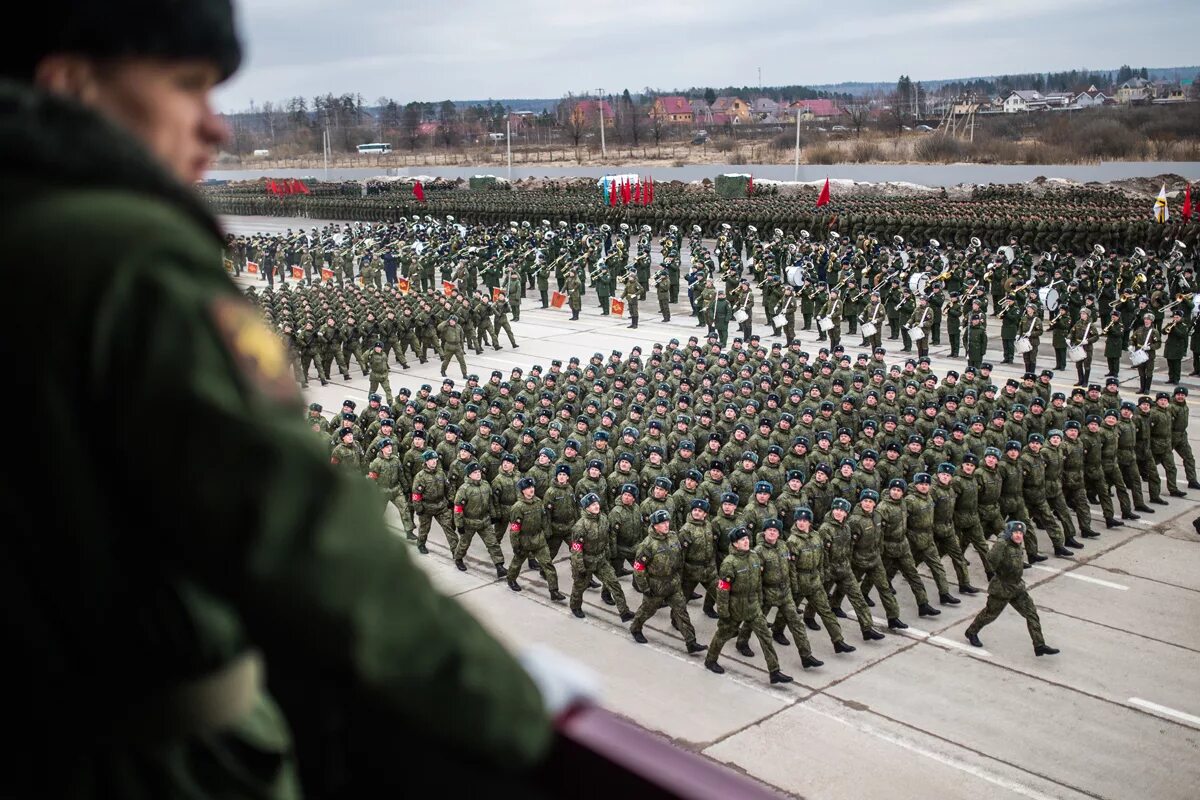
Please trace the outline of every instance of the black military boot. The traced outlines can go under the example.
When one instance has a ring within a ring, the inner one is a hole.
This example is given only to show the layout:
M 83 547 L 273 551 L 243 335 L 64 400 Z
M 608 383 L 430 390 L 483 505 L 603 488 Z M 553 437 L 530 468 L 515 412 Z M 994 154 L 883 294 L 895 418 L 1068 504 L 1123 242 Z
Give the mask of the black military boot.
M 601 598 L 604 603 L 608 605 L 615 605 L 615 601 L 607 589 L 603 589 L 601 593 Z
M 1052 655 L 1059 654 L 1060 650 L 1045 644 L 1041 644 L 1034 647 L 1035 656 Z
M 975 595 L 981 592 L 979 589 L 969 584 L 959 584 L 959 590 L 960 594 Z
M 1124 520 L 1137 520 L 1141 518 L 1138 514 L 1131 512 L 1125 512 L 1127 513 L 1122 513 L 1121 518 Z
M 939 616 L 941 611 L 933 607 L 926 602 L 919 605 L 918 609 L 920 617 L 933 616 Z
M 837 617 L 841 619 L 846 619 L 848 618 L 845 612 L 838 606 L 832 609 L 833 614 Z
M 1031 563 L 1036 563 L 1048 560 L 1048 557 L 1039 553 L 1037 553 L 1029 558 Z
M 748 643 L 739 643 L 736 644 L 736 650 L 742 655 L 746 657 L 754 657 L 755 653 Z
M 423 555 L 425 555 L 429 553 L 427 546 L 423 543 L 419 543 L 417 548 L 419 552 Z
M 896 630 L 907 629 L 909 626 L 897 617 L 887 619 L 887 624 L 889 629 Z
M 527 566 L 532 569 L 537 569 L 538 565 L 537 561 L 533 558 L 529 558 L 527 561 Z
M 1084 544 L 1073 537 L 1070 537 L 1066 539 L 1064 543 L 1067 547 L 1075 549 L 1084 549 Z
M 1155 513 L 1155 510 L 1144 504 L 1142 504 L 1134 507 L 1136 511 L 1140 512 L 1144 514 L 1151 514 Z
M 694 640 L 693 641 L 686 643 L 686 650 L 689 655 L 708 650 L 706 646 Z
M 939 594 L 939 602 L 943 605 L 957 605 L 961 603 L 960 599 L 948 593 Z
M 514 580 L 508 580 L 508 586 L 512 591 L 517 592 L 522 591 L 522 587 Z
M 582 608 L 572 608 L 571 611 L 574 616 L 581 619 L 585 618 L 585 614 Z
M 1109 518 L 1105 520 L 1106 527 L 1110 529 L 1115 528 L 1123 527 L 1124 523 L 1114 518 Z
M 1168 505 L 1168 502 L 1160 497 L 1158 498 L 1152 498 L 1149 502 L 1157 505 L 1161 505 L 1165 506 Z
M 865 641 L 872 641 L 883 640 L 886 636 L 873 628 L 869 628 L 861 632 Z
M 822 629 L 820 625 L 814 618 L 804 617 L 804 623 L 806 627 L 813 631 L 818 631 Z
M 833 644 L 834 652 L 840 654 L 853 652 L 857 649 L 843 641 L 838 641 Z
M 506 577 L 507 572 L 504 564 L 500 563 L 496 563 L 495 566 L 496 578 L 502 578 Z
M 769 679 L 771 684 L 784 684 L 793 682 L 793 678 L 777 669 L 770 673 Z
M 460 557 L 459 559 L 455 559 L 454 564 L 458 570 L 463 572 L 467 571 L 467 567 L 464 562 Z
M 1066 548 L 1065 546 L 1055 545 L 1054 550 L 1055 555 L 1062 558 L 1073 558 L 1074 554 L 1071 550 Z
M 590 578 L 588 588 L 593 589 L 601 588 L 601 584 L 594 579 L 596 578 Z
M 550 599 L 554 602 L 562 602 L 567 599 L 565 595 L 561 592 L 557 590 L 552 590 L 549 595 Z
M 772 637 L 775 642 L 785 647 L 790 646 L 790 640 L 781 632 L 774 632 Z
M 1200 482 L 1194 479 L 1187 482 L 1187 487 L 1190 489 L 1200 489 Z
M 631 621 L 634 617 L 635 613 L 627 609 L 626 611 L 620 613 L 620 621 L 625 622 Z
M 965 632 L 965 637 L 970 644 L 975 647 L 983 647 L 982 643 L 977 634 L 969 630 Z
M 716 662 L 710 662 L 712 663 L 706 661 L 705 664 L 706 669 L 716 674 L 724 674 L 725 672 L 724 668 Z
M 817 668 L 822 666 L 825 664 L 811 655 L 806 655 L 801 658 L 802 667 L 806 669 L 813 668 Z

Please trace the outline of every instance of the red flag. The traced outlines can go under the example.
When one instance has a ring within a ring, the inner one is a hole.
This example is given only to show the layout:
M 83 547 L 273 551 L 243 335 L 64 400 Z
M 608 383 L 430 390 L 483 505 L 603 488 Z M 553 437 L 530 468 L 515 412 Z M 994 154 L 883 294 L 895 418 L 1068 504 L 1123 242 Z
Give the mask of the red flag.
M 748 179 L 747 190 L 747 196 L 752 196 L 753 192 L 753 178 L 751 174 Z
M 1185 197 L 1181 212 L 1182 219 L 1186 222 L 1190 221 L 1193 211 L 1191 195 L 1191 186 L 1190 184 L 1186 186 Z
M 293 179 L 293 190 L 297 193 L 308 195 L 310 192 L 306 185 L 298 179 Z
M 615 207 L 617 203 L 617 184 L 615 180 L 609 182 L 609 206 Z
M 566 301 L 567 299 L 567 295 L 557 291 L 552 291 L 550 301 L 550 306 L 557 309 L 561 309 Z
M 303 268 L 299 266 L 293 265 L 290 268 L 293 279 L 299 280 L 303 279 L 305 276 Z
M 649 191 L 646 205 L 652 204 L 654 197 L 654 181 L 651 175 L 648 184 Z
M 622 204 L 629 205 L 631 198 L 631 187 L 629 181 L 627 180 L 622 183 Z
M 830 186 L 829 179 L 827 178 L 823 187 L 817 200 L 816 207 L 819 208 L 830 203 Z
M 425 195 L 423 187 L 420 181 L 416 181 L 413 186 L 413 196 L 420 202 L 425 202 Z
M 267 192 L 271 194 L 278 194 L 278 188 L 275 179 L 270 179 L 267 184 L 266 187 Z
M 642 181 L 640 177 L 634 189 L 633 198 L 633 205 L 642 205 Z

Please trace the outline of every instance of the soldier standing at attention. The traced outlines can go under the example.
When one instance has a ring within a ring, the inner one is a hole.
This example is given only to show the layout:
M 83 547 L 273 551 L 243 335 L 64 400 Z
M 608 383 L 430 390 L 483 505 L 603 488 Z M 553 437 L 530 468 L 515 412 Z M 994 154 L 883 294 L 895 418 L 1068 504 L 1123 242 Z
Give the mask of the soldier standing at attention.
M 668 275 L 664 269 L 660 269 L 655 275 L 654 280 L 655 290 L 660 312 L 663 322 L 669 322 L 671 318 L 670 309 L 670 289 Z
M 722 647 L 745 625 L 749 625 L 758 638 L 763 649 L 771 683 L 790 683 L 793 679 L 780 670 L 777 655 L 768 632 L 761 606 L 763 565 L 758 553 L 751 550 L 751 533 L 745 526 L 738 526 L 729 533 L 730 551 L 718 568 L 717 599 L 718 626 L 707 649 L 705 667 L 714 673 L 723 674 L 724 670 L 718 662 Z
M 630 270 L 626 275 L 622 295 L 626 305 L 626 309 L 629 314 L 631 321 L 627 327 L 632 328 L 638 328 L 638 308 L 639 301 L 642 295 L 642 289 L 634 271 Z
M 5 48 L 0 126 L 7 144 L 0 158 L 6 195 L 24 198 L 3 216 L 10 257 L 35 268 L 13 272 L 21 327 L 62 314 L 63 335 L 14 382 L 28 396 L 65 374 L 89 377 L 72 385 L 72 398 L 121 427 L 133 426 L 138 408 L 161 404 L 181 412 L 171 431 L 189 452 L 179 470 L 146 470 L 148 441 L 117 448 L 81 419 L 59 414 L 41 430 L 46 447 L 5 473 L 4 490 L 10 524 L 4 564 L 21 579 L 3 582 L 10 613 L 2 626 L 19 690 L 6 693 L 6 717 L 32 736 L 19 753 L 6 754 L 0 782 L 3 796 L 297 796 L 302 785 L 313 796 L 360 796 L 366 787 L 400 783 L 381 766 L 380 753 L 419 747 L 431 764 L 463 763 L 464 784 L 504 781 L 543 759 L 551 733 L 538 688 L 512 657 L 456 602 L 438 594 L 382 519 L 376 485 L 331 467 L 300 418 L 301 405 L 283 346 L 222 269 L 219 225 L 192 190 L 220 147 L 226 130 L 210 105 L 212 88 L 234 73 L 242 56 L 229 0 L 192 3 L 66 2 L 26 9 L 30 28 Z M 104 498 L 104 502 L 67 503 L 66 488 L 43 484 L 50 452 L 75 454 L 70 498 Z M 353 753 L 322 710 L 334 706 L 358 721 L 369 715 L 386 735 L 356 726 Z M 152 539 L 131 518 L 156 516 L 146 497 L 173 517 Z M 51 270 L 65 279 L 52 295 L 37 288 Z M 78 731 L 104 729 L 103 735 L 55 736 L 62 723 Z M 85 665 L 78 655 L 102 648 L 106 657 Z M 343 768 L 336 777 L 323 770 L 332 755 Z M 51 565 L 74 576 L 67 583 L 53 577 Z M 15 341 L 4 342 L 5 358 L 15 359 Z M 264 661 L 272 677 L 270 692 L 262 679 Z M 21 502 L 36 493 L 49 504 Z
M 1019 521 L 1009 521 L 1002 535 L 993 545 L 988 555 L 988 564 L 993 575 L 989 583 L 986 606 L 975 618 L 965 632 L 965 637 L 974 647 L 983 647 L 978 635 L 979 631 L 999 617 L 1006 605 L 1010 605 L 1025 618 L 1036 656 L 1059 654 L 1059 650 L 1048 646 L 1044 640 L 1036 607 L 1029 595 L 1023 580 L 1024 556 L 1022 549 L 1026 523 Z
M 631 623 L 630 629 L 633 639 L 642 645 L 648 641 L 643 633 L 643 625 L 664 605 L 669 606 L 672 624 L 684 637 L 686 650 L 690 654 L 706 650 L 698 643 L 686 606 L 681 587 L 683 552 L 679 537 L 670 530 L 670 513 L 663 508 L 653 513 L 650 520 L 651 532 L 637 547 L 632 560 L 634 589 L 643 594 L 643 600 Z

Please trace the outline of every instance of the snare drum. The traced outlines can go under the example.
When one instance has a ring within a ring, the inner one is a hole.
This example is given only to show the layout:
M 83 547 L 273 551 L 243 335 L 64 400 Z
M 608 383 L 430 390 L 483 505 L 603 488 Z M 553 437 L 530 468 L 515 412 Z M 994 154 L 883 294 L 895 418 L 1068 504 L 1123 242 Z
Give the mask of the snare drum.
M 772 322 L 773 326 L 777 328 L 781 328 L 785 326 L 786 320 L 786 316 L 783 314 L 779 314 L 772 317 Z
M 914 342 L 921 341 L 925 336 L 923 329 L 919 327 L 913 327 L 907 329 L 910 339 Z
M 827 332 L 835 326 L 831 317 L 821 317 L 817 321 L 820 332 Z
M 1073 362 L 1079 362 L 1087 359 L 1088 357 L 1086 349 L 1081 345 L 1068 347 L 1067 354 L 1069 359 Z
M 873 323 L 866 322 L 861 325 L 862 334 L 865 339 L 875 335 L 878 329 Z
M 1149 360 L 1150 356 L 1148 351 L 1139 348 L 1132 350 L 1130 358 L 1132 365 L 1136 367 L 1145 363 Z
M 1025 354 L 1032 350 L 1033 346 L 1031 340 L 1027 337 L 1018 337 L 1015 341 L 1014 347 L 1017 354 Z
M 744 323 L 749 317 L 748 313 L 742 309 L 738 309 L 734 314 L 734 320 L 739 324 Z

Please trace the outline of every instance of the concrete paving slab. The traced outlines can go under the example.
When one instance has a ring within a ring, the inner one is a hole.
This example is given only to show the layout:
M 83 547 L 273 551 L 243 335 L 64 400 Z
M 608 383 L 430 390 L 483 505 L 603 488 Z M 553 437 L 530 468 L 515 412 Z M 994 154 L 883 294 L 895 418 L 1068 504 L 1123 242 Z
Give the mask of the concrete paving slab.
M 904 657 L 888 659 L 866 674 L 857 675 L 829 690 L 829 694 L 853 702 L 914 729 L 1039 774 L 1069 788 L 1098 797 L 1179 799 L 1194 798 L 1200 770 L 1195 754 L 1200 742 L 1200 730 L 1168 722 L 1137 710 L 1050 683 L 1004 667 L 975 660 L 965 661 L 934 647 L 918 647 L 904 653 Z M 1054 666 L 1039 667 L 1038 674 L 1053 675 Z

